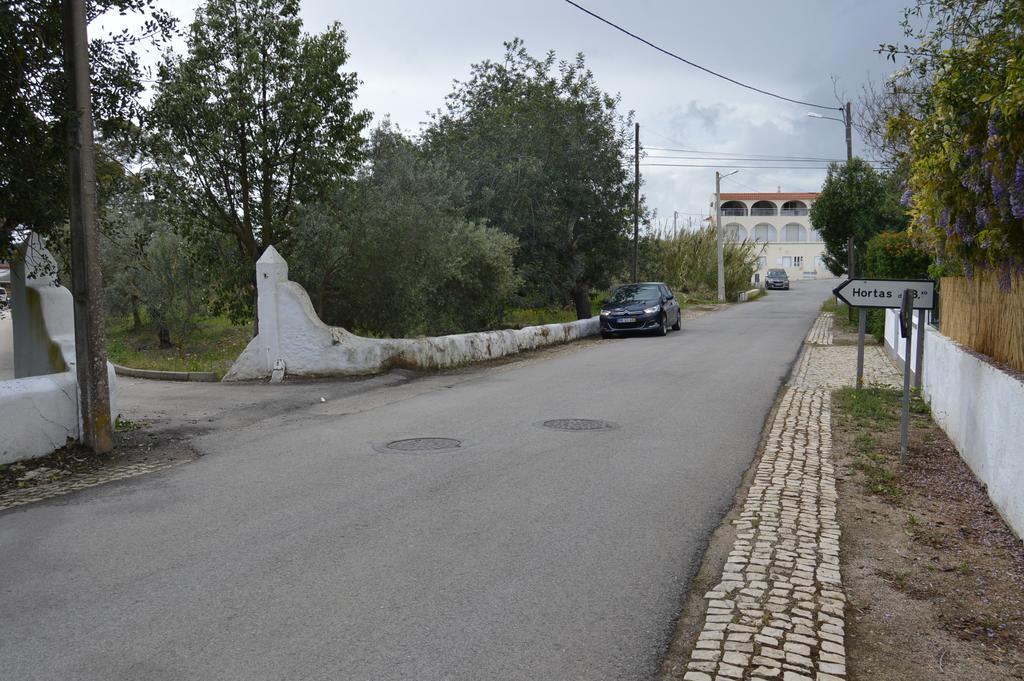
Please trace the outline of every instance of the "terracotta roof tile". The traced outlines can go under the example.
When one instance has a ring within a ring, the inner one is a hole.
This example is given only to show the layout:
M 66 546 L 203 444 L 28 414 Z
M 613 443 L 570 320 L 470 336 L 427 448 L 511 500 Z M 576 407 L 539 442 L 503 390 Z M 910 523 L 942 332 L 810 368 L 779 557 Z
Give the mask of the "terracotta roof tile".
M 749 193 L 723 193 L 721 195 L 721 201 L 732 200 L 746 200 L 750 201 L 763 200 L 814 200 L 821 194 L 816 192 L 781 192 Z

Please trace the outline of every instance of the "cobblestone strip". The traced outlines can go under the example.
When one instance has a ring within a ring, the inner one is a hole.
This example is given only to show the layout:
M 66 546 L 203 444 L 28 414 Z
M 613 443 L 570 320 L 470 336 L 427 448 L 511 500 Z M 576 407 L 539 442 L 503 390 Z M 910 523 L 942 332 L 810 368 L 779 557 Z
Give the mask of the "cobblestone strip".
M 836 485 L 831 457 L 830 394 L 826 389 L 789 388 L 784 394 L 739 520 L 734 521 L 738 534 L 718 585 L 704 596 L 709 601 L 705 624 L 683 678 L 687 681 L 718 681 L 736 679 L 780 679 L 784 681 L 834 681 L 845 678 L 844 604 L 839 567 L 839 528 L 836 517 Z
M 833 313 L 821 313 L 812 326 L 804 342 L 807 344 L 830 346 L 833 344 L 833 333 L 834 317 Z
M 27 488 L 13 490 L 0 494 L 0 511 L 26 504 L 35 502 L 110 482 L 134 477 L 165 469 L 188 462 L 187 459 L 177 461 L 128 464 L 95 472 L 71 476 L 56 481 Z

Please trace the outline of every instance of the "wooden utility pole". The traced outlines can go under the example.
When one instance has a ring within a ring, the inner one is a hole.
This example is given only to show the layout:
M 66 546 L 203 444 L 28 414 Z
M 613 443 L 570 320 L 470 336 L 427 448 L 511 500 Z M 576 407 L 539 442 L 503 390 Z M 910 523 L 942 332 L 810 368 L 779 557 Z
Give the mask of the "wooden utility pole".
M 64 55 L 68 105 L 67 130 L 70 200 L 71 257 L 76 356 L 82 443 L 97 453 L 107 453 L 113 449 L 113 431 L 102 320 L 101 282 L 98 251 L 96 182 L 85 5 L 84 0 L 62 0 L 64 28 Z
M 640 180 L 639 157 L 639 133 L 640 127 L 638 121 L 635 125 L 635 167 L 634 190 L 634 244 L 632 275 L 632 280 L 634 283 L 638 281 L 638 260 L 639 226 L 639 196 Z

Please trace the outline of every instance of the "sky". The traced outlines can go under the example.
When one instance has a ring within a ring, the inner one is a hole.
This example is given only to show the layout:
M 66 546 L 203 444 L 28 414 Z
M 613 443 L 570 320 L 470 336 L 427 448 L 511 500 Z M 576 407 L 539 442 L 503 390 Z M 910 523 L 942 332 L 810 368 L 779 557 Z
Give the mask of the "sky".
M 621 112 L 635 111 L 647 163 L 718 164 L 724 175 L 739 165 L 765 165 L 733 160 L 654 159 L 658 156 L 744 157 L 767 155 L 845 159 L 845 135 L 842 122 L 808 117 L 808 111 L 839 117 L 841 112 L 812 109 L 759 94 L 712 76 L 665 55 L 595 19 L 562 0 L 520 0 L 515 2 L 378 0 L 371 2 L 302 0 L 301 14 L 306 32 L 317 33 L 338 20 L 349 35 L 349 67 L 361 80 L 356 106 L 372 111 L 378 121 L 387 116 L 405 132 L 415 135 L 452 89 L 452 81 L 466 79 L 473 63 L 503 57 L 503 42 L 520 37 L 531 54 L 540 57 L 550 50 L 567 60 L 582 52 L 601 89 L 621 96 Z M 878 45 L 902 40 L 901 18 L 906 0 L 720 0 L 713 2 L 654 0 L 578 0 L 578 4 L 675 54 L 732 78 L 794 99 L 836 107 L 849 98 L 855 105 L 865 83 L 882 83 L 897 67 L 877 53 Z M 708 214 L 716 167 L 687 167 L 641 166 L 642 190 L 660 225 L 671 227 L 677 215 L 679 228 Z M 743 169 L 722 181 L 722 191 L 818 191 L 825 177 L 824 162 L 815 162 L 810 169 Z M 194 19 L 195 0 L 156 0 L 186 25 Z M 871 156 L 854 132 L 854 155 Z M 698 150 L 709 154 L 666 151 L 662 149 Z

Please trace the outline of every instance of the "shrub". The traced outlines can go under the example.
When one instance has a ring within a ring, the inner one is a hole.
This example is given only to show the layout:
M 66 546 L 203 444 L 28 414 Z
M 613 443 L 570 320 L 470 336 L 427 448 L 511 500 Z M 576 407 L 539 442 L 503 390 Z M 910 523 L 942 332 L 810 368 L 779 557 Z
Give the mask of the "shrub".
M 876 235 L 868 241 L 865 262 L 865 268 L 868 276 L 881 278 L 904 279 L 918 279 L 927 278 L 932 259 L 928 253 L 915 245 L 908 232 L 883 232 Z
M 646 237 L 643 246 L 641 279 L 664 281 L 672 288 L 702 298 L 714 298 L 717 294 L 716 230 L 709 225 L 693 229 L 691 223 L 690 228 L 671 234 L 655 231 Z M 750 281 L 757 268 L 758 247 L 752 242 L 744 241 L 743 243 L 725 242 L 724 249 L 725 283 L 728 300 L 735 300 L 739 293 L 750 288 Z

